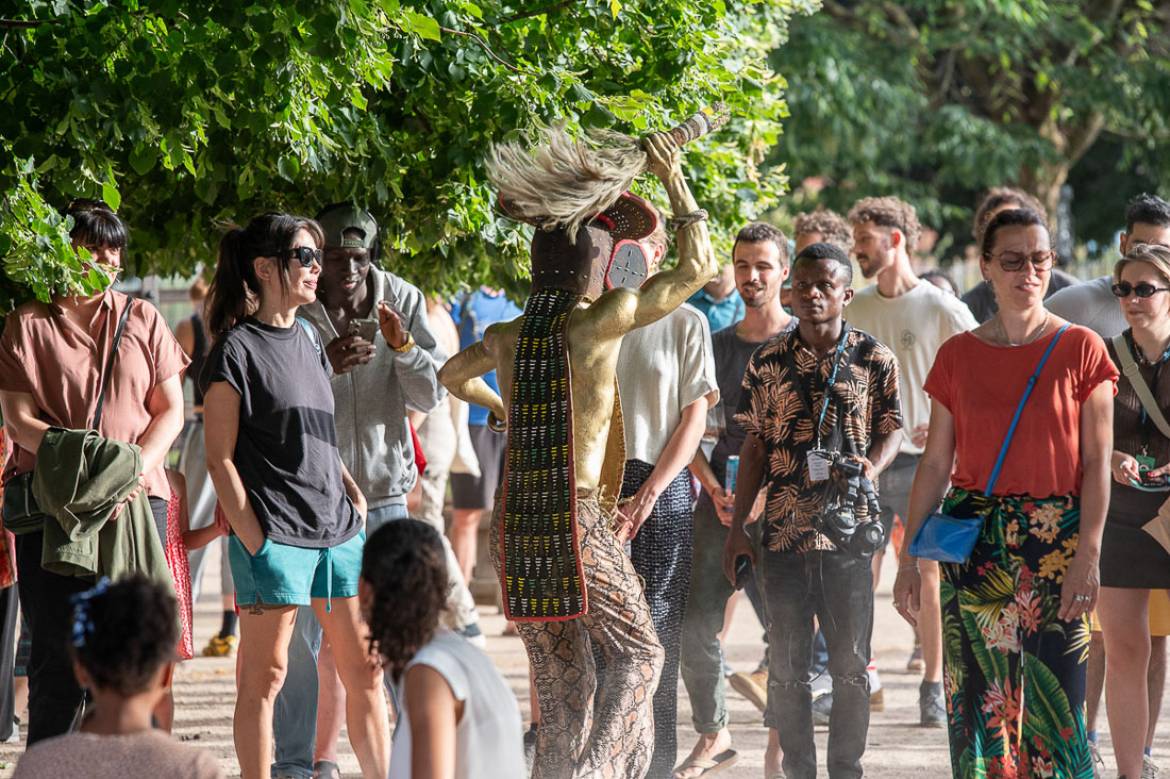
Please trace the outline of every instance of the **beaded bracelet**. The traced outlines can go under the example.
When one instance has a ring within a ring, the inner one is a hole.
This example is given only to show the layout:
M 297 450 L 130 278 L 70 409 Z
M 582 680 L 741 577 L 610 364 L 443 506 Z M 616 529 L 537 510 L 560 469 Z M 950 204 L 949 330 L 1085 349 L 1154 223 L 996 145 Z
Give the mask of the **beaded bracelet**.
M 701 209 L 682 215 L 674 216 L 668 220 L 668 225 L 673 232 L 708 219 L 708 213 L 705 209 Z

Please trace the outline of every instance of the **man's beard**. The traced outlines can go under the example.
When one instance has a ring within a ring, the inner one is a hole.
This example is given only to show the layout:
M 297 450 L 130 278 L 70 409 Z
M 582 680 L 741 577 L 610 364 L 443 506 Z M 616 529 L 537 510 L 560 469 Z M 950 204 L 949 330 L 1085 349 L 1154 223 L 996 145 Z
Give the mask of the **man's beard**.
M 863 277 L 867 279 L 871 279 L 875 277 L 881 269 L 876 263 L 870 262 L 868 257 L 864 255 L 858 255 L 857 260 L 857 264 L 862 273 Z
M 753 289 L 740 290 L 740 297 L 744 302 L 746 307 L 753 308 L 760 308 L 764 307 L 776 297 L 775 295 L 768 296 L 766 288 L 751 288 Z M 754 289 L 755 295 L 749 295 Z

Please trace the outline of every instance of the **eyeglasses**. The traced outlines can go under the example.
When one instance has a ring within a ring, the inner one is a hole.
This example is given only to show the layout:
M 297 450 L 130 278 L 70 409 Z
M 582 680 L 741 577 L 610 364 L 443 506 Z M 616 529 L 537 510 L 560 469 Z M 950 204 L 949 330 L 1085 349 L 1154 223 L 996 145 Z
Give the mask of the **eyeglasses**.
M 1111 290 L 1114 296 L 1121 299 L 1127 298 L 1132 294 L 1143 299 L 1152 297 L 1155 293 L 1170 291 L 1170 287 L 1157 287 L 1150 283 L 1146 282 L 1141 282 L 1135 285 L 1124 281 L 1112 285 Z
M 1027 255 L 1014 252 L 1005 252 L 994 258 L 1005 272 L 1020 272 L 1024 267 L 1026 262 L 1030 262 L 1034 270 L 1041 271 L 1050 269 L 1055 261 L 1055 251 L 1043 251 Z
M 323 262 L 323 250 L 302 246 L 300 247 L 293 247 L 277 254 L 283 258 L 294 259 L 298 261 L 302 267 L 309 268 L 315 262 L 320 266 Z

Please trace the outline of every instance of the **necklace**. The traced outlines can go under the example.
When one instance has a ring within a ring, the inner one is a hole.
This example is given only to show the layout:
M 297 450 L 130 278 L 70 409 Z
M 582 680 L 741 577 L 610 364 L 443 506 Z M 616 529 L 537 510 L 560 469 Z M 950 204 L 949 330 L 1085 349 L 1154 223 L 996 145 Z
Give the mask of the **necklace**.
M 1003 344 L 1012 347 L 1016 347 L 1026 345 L 1034 342 L 1044 335 L 1048 327 L 1052 315 L 1046 314 L 1045 318 L 1038 330 L 1031 336 L 1018 343 L 1011 341 L 1008 335 L 1002 319 L 1000 316 L 995 317 L 998 328 L 1000 337 Z

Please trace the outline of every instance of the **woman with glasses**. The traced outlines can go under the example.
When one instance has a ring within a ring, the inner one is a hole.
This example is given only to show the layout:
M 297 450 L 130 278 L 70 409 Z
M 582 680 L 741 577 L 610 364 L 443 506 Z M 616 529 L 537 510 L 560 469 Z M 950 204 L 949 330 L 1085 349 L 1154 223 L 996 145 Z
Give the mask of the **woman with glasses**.
M 1108 345 L 1110 356 L 1122 374 L 1114 404 L 1114 450 L 1112 454 L 1112 490 L 1101 550 L 1101 593 L 1098 614 L 1105 642 L 1107 711 L 1119 776 L 1134 779 L 1143 776 L 1143 751 L 1149 722 L 1147 669 L 1150 652 L 1148 601 L 1151 589 L 1170 589 L 1170 517 L 1163 519 L 1158 511 L 1170 496 L 1170 442 L 1160 410 L 1170 408 L 1170 371 L 1163 370 L 1170 359 L 1170 249 L 1153 244 L 1138 244 L 1116 264 L 1112 290 L 1130 327 Z
M 940 506 L 951 517 L 981 520 L 979 535 L 968 562 L 942 564 L 944 676 L 953 775 L 958 779 L 974 776 L 1054 776 L 1083 779 L 1093 777 L 1084 722 L 1085 658 L 1089 635 L 1087 616 L 1097 600 L 1099 551 L 1108 498 L 1115 369 L 1099 336 L 1049 314 L 1043 303 L 1055 258 L 1042 216 L 1024 208 L 997 213 L 983 232 L 981 271 L 996 296 L 997 314 L 976 330 L 953 337 L 942 346 L 924 386 L 932 400 L 929 439 L 911 491 L 907 538 L 914 538 L 923 522 Z M 895 607 L 913 624 L 920 606 L 918 561 L 905 545 L 894 592 Z M 1042 366 L 999 468 L 1000 453 L 1036 367 Z
M 230 559 L 240 614 L 241 639 L 237 697 L 233 728 L 238 760 L 244 779 L 267 777 L 273 746 L 272 723 L 274 701 L 284 681 L 288 649 L 298 606 L 311 606 L 333 649 L 337 670 L 347 694 L 348 734 L 365 778 L 385 778 L 389 765 L 389 732 L 379 664 L 371 656 L 357 598 L 366 501 L 340 460 L 327 362 L 312 326 L 296 317 L 297 307 L 314 301 L 321 267 L 323 234 L 316 221 L 283 214 L 265 214 L 224 235 L 205 317 L 215 342 L 206 368 L 205 429 L 208 470 L 231 528 Z
M 83 693 L 76 680 L 67 648 L 70 624 L 66 618 L 70 596 L 89 588 L 93 579 L 63 573 L 61 565 L 48 569 L 43 565 L 53 532 L 39 506 L 46 498 L 59 504 L 68 493 L 68 478 L 59 483 L 60 494 L 34 488 L 37 463 L 53 452 L 51 429 L 96 430 L 103 439 L 140 447 L 140 473 L 124 506 L 145 492 L 160 545 L 138 538 L 143 553 L 134 567 L 148 571 L 151 545 L 161 555 L 167 528 L 167 505 L 171 492 L 164 470 L 164 460 L 183 423 L 181 373 L 188 362 L 157 308 L 112 289 L 121 268 L 129 232 L 119 216 L 102 201 L 76 200 L 65 211 L 73 220 L 70 236 L 74 248 L 87 250 L 80 259 L 105 288 L 91 295 L 56 289 L 51 303 L 28 302 L 8 315 L 0 342 L 0 408 L 13 451 L 4 471 L 4 525 L 15 533 L 21 607 L 32 637 L 28 667 L 30 688 L 28 743 L 67 733 L 82 703 Z M 120 496 L 134 479 L 108 466 L 99 476 Z M 119 527 L 136 527 L 124 516 Z M 124 508 L 111 511 L 116 519 Z M 42 486 L 56 482 L 46 477 Z

